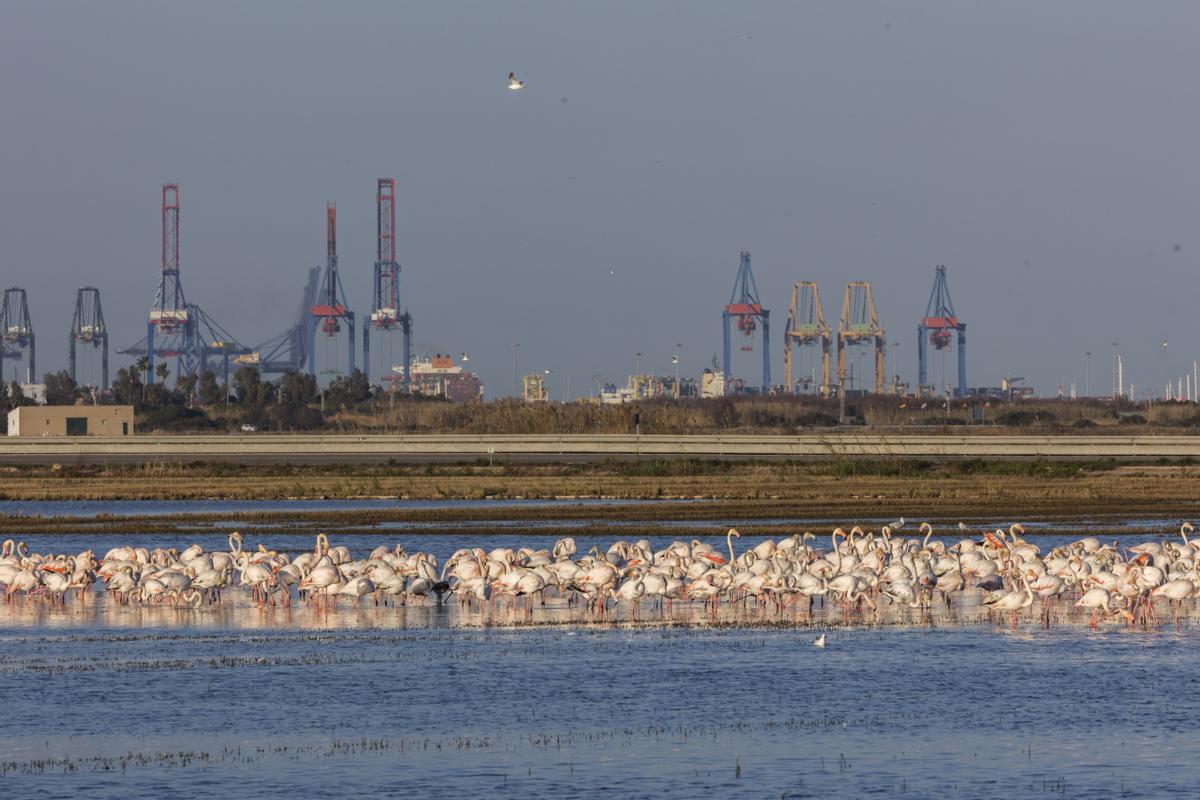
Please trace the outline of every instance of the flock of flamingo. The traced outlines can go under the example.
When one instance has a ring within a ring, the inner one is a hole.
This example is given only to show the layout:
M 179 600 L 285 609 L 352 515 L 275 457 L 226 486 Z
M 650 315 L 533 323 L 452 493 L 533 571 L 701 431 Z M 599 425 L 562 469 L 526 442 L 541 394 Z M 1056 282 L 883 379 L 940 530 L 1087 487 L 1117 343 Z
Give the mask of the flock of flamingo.
M 1148 541 L 1126 548 L 1088 537 L 1043 552 L 1018 524 L 973 538 L 960 522 L 963 538 L 947 545 L 926 522 L 915 539 L 899 535 L 903 520 L 876 531 L 834 529 L 828 550 L 817 549 L 811 532 L 765 541 L 736 554 L 737 530 L 727 532 L 727 554 L 702 541 L 677 541 L 655 552 L 647 541 L 613 543 L 605 552 L 595 546 L 579 558 L 573 538 L 559 539 L 551 549 L 459 549 L 440 566 L 434 554 L 381 546 L 357 560 L 345 546 L 330 546 L 327 536 L 319 533 L 314 549 L 294 556 L 263 547 L 244 551 L 240 533 L 230 534 L 227 550 L 115 547 L 99 558 L 89 549 L 76 554 L 30 553 L 23 542 L 5 541 L 0 549 L 0 582 L 8 602 L 43 601 L 62 606 L 72 590 L 80 603 L 97 591 L 98 580 L 115 603 L 160 604 L 196 608 L 221 602 L 226 590 L 246 590 L 255 604 L 291 605 L 293 596 L 321 608 L 335 607 L 340 600 L 389 604 L 442 603 L 447 596 L 464 605 L 509 603 L 514 611 L 522 601 L 528 615 L 550 595 L 580 605 L 602 618 L 623 603 L 636 615 L 643 602 L 661 610 L 679 602 L 702 602 L 715 613 L 720 602 L 782 609 L 802 603 L 837 602 L 845 613 L 870 614 L 884 604 L 924 610 L 974 593 L 981 605 L 1010 615 L 1013 624 L 1036 605 L 1045 625 L 1056 603 L 1089 612 L 1092 628 L 1102 619 L 1155 621 L 1155 603 L 1169 603 L 1177 624 L 1184 604 L 1200 596 L 1200 543 L 1189 542 L 1190 522 L 1180 526 L 1179 540 Z

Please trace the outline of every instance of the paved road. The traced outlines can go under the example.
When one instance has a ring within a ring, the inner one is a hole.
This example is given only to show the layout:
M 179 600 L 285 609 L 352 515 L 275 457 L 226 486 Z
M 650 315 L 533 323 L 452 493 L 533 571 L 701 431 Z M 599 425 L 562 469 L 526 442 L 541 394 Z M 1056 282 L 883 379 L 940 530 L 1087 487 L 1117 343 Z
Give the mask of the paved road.
M 986 459 L 1118 460 L 1148 462 L 1164 459 L 1200 458 L 1200 436 L 1072 436 L 894 435 L 886 432 L 841 432 L 793 436 L 647 436 L 607 435 L 475 436 L 457 435 L 267 435 L 140 436 L 108 439 L 93 437 L 30 438 L 0 437 L 0 464 L 90 464 L 164 462 L 305 463 L 374 463 L 488 462 L 577 462 L 648 458 L 683 458 L 756 460 L 861 458 L 887 458 L 933 460 Z

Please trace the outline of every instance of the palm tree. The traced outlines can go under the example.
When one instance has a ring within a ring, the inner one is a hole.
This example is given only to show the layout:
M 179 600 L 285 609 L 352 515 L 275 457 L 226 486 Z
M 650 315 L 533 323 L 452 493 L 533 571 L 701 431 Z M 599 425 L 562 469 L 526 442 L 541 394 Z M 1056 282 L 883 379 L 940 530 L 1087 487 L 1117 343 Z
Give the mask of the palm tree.
M 142 377 L 141 384 L 141 398 L 144 405 L 146 396 L 145 390 L 146 382 L 144 379 L 149 368 L 149 360 L 148 356 L 142 356 L 137 359 L 136 364 L 138 375 Z M 133 381 L 135 387 L 138 381 Z M 131 402 L 134 400 L 131 397 Z

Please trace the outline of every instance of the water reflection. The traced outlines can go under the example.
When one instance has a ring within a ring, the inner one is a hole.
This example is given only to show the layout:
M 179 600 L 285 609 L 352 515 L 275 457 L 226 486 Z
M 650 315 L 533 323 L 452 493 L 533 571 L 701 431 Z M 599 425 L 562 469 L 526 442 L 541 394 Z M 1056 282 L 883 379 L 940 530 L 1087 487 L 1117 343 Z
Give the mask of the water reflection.
M 377 605 L 368 597 L 358 606 L 344 600 L 332 608 L 295 599 L 292 605 L 256 605 L 242 589 L 226 589 L 219 602 L 197 608 L 164 604 L 121 604 L 105 592 L 92 592 L 83 603 L 73 597 L 62 607 L 36 597 L 0 602 L 0 628 L 93 629 L 146 629 L 179 628 L 226 630 L 335 630 L 517 627 L 528 626 L 599 626 L 648 627 L 681 625 L 703 627 L 780 627 L 819 628 L 873 626 L 902 627 L 991 626 L 1011 630 L 1033 631 L 1047 627 L 1040 604 L 1013 617 L 980 605 L 983 593 L 972 589 L 956 594 L 952 606 L 936 600 L 930 608 L 914 608 L 880 599 L 876 610 L 864 605 L 848 605 L 816 597 L 811 607 L 805 598 L 780 605 L 771 600 L 761 604 L 752 598 L 718 604 L 715 609 L 699 601 L 676 601 L 668 605 L 645 599 L 637 604 L 610 601 L 604 610 L 590 609 L 583 603 L 550 595 L 544 603 L 502 600 L 463 604 L 451 597 L 441 607 L 430 601 L 406 605 Z M 1064 600 L 1050 607 L 1049 626 L 1087 625 L 1090 617 Z M 1194 614 L 1185 614 L 1177 628 L 1193 624 Z

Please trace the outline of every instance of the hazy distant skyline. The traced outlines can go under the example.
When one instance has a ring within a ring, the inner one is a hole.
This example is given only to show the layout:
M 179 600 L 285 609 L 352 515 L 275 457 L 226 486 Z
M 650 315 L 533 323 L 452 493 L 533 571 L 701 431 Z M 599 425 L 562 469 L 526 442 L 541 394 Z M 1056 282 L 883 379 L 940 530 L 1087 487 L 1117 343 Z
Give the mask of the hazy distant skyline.
M 142 337 L 158 277 L 160 184 L 181 184 L 181 275 L 187 295 L 245 344 L 255 345 L 290 326 L 307 269 L 324 263 L 324 204 L 338 202 L 340 273 L 354 311 L 369 313 L 376 177 L 395 177 L 403 302 L 414 316 L 416 353 L 467 353 L 493 397 L 512 392 L 514 342 L 522 373 L 553 369 L 550 391 L 585 395 L 597 374 L 619 384 L 636 368 L 668 375 L 677 342 L 684 375 L 697 375 L 721 349 L 721 311 L 733 284 L 740 250 L 750 250 L 763 303 L 770 309 L 774 382 L 783 382 L 783 336 L 793 281 L 817 280 L 832 325 L 846 280 L 869 279 L 903 379 L 916 382 L 916 322 L 924 313 L 936 264 L 947 264 L 955 308 L 968 327 L 968 384 L 996 386 L 1003 375 L 1022 375 L 1044 395 L 1074 379 L 1083 393 L 1085 351 L 1091 351 L 1091 393 L 1109 393 L 1114 340 L 1140 395 L 1189 370 L 1200 353 L 1193 332 L 1198 102 L 1194 38 L 1200 7 L 1185 3 L 560 3 L 75 3 L 9 2 L 0 6 L 0 283 L 27 288 L 37 337 L 38 373 L 64 368 L 76 287 L 99 286 L 113 345 L 112 372 L 131 360 L 114 352 Z M 760 356 L 735 349 L 733 373 L 757 385 Z M 318 344 L 319 368 L 345 363 L 345 341 Z M 376 381 L 389 349 L 376 335 L 372 349 Z M 510 69 L 528 84 L 520 93 L 505 89 Z

